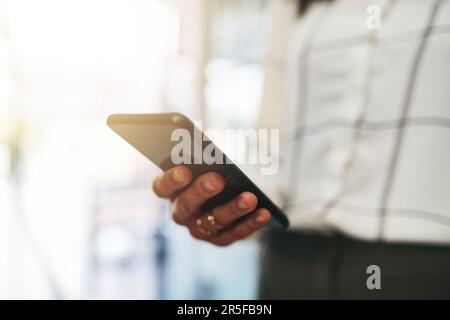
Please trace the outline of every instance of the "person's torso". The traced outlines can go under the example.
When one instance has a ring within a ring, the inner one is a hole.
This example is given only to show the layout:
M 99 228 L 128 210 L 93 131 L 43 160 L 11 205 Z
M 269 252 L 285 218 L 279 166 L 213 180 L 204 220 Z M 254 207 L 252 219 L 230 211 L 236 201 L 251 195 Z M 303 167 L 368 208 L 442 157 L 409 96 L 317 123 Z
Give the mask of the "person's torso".
M 295 132 L 290 150 L 289 178 L 284 187 L 288 195 L 286 203 L 294 228 L 336 229 L 356 237 L 374 240 L 450 243 L 450 0 L 409 0 L 387 1 L 361 0 L 342 0 L 313 6 L 294 31 L 288 67 L 288 96 L 290 127 Z M 375 28 L 378 8 L 382 17 L 379 31 Z

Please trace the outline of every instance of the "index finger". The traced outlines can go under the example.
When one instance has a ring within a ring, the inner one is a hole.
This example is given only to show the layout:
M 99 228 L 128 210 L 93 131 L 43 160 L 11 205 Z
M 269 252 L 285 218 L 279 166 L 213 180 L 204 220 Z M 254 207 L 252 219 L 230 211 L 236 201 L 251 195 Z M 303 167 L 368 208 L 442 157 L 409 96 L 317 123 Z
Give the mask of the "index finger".
M 168 170 L 161 175 L 156 178 L 153 182 L 153 189 L 156 195 L 163 198 L 171 198 L 174 194 L 176 192 L 180 190 L 189 184 L 192 180 L 192 173 L 187 167 L 183 166 L 177 166 Z

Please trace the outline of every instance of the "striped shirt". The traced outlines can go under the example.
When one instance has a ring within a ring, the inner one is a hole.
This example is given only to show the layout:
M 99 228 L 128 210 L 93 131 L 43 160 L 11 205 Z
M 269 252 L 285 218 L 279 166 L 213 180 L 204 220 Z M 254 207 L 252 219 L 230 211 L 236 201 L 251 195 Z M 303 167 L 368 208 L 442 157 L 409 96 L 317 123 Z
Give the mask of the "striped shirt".
M 265 95 L 266 101 L 262 111 L 262 124 L 282 128 L 285 138 L 281 146 L 282 172 L 277 177 L 277 191 L 281 196 L 283 205 L 291 220 L 291 229 L 336 230 L 356 238 L 371 240 L 450 244 L 450 0 L 400 0 L 394 1 L 358 0 L 336 0 L 330 4 L 321 2 L 313 6 L 306 15 L 294 23 L 286 51 L 288 57 L 272 63 L 272 70 L 268 72 Z M 381 29 L 372 29 L 367 26 L 368 7 L 373 5 L 381 10 Z M 280 108 L 285 115 L 280 124 L 274 123 Z M 280 97 L 276 98 L 277 85 Z M 276 60 L 276 54 L 269 59 Z M 273 103 L 283 103 L 280 107 Z

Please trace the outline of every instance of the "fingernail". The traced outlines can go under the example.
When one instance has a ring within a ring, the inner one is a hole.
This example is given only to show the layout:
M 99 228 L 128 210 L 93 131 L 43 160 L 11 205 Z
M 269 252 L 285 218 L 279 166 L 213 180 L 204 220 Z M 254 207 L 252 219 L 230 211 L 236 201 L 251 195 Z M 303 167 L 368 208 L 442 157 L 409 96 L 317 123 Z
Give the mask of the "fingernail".
M 204 182 L 204 186 L 207 191 L 212 192 L 216 190 L 217 189 L 214 182 L 212 178 L 206 178 Z
M 263 223 L 267 221 L 268 221 L 269 217 L 264 211 L 263 213 L 261 213 L 256 217 L 256 221 L 259 223 Z
M 246 210 L 250 207 L 246 204 L 246 203 L 243 196 L 239 196 L 238 203 L 238 205 L 239 209 Z
M 174 204 L 175 208 L 176 208 L 176 212 L 184 213 L 188 211 L 188 207 L 182 202 L 177 199 Z
M 182 170 L 178 169 L 178 168 L 174 170 L 173 175 L 174 180 L 179 183 L 183 183 L 185 180 L 185 176 L 183 172 L 181 172 L 183 171 Z

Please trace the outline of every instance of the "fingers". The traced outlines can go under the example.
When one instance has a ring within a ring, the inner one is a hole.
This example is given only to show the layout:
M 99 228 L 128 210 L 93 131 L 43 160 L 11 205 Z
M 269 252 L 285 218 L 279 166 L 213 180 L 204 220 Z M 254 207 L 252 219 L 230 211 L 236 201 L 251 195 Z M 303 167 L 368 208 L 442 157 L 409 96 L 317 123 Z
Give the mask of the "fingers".
M 197 226 L 204 228 L 209 231 L 214 232 L 218 231 L 227 227 L 237 220 L 241 218 L 247 214 L 255 210 L 257 205 L 257 197 L 253 194 L 249 192 L 242 192 L 239 196 L 227 203 L 221 206 L 215 207 L 211 212 L 200 217 L 195 221 Z
M 154 180 L 153 185 L 154 192 L 160 197 L 173 199 L 174 195 L 177 195 L 173 205 L 173 220 L 179 224 L 187 225 L 192 236 L 196 238 L 205 240 L 217 245 L 222 246 L 228 245 L 236 241 L 244 238 L 266 225 L 272 216 L 266 208 L 261 208 L 252 213 L 257 206 L 257 199 L 255 195 L 249 192 L 244 192 L 231 201 L 221 206 L 216 207 L 208 214 L 204 215 L 199 219 L 195 220 L 199 209 L 205 201 L 221 192 L 225 186 L 225 182 L 223 178 L 220 174 L 212 172 L 203 175 L 199 177 L 188 187 L 187 187 L 193 180 L 192 174 L 188 168 L 183 166 L 178 166 L 170 169 Z
M 216 234 L 201 229 L 197 227 L 194 222 L 189 228 L 189 231 L 193 237 L 198 239 L 205 240 L 219 246 L 225 246 L 230 244 L 238 240 L 248 237 L 249 235 L 265 226 L 270 219 L 271 215 L 269 211 L 264 208 L 260 208 L 240 222 L 238 224 L 234 225 L 227 229 L 225 229 Z
M 215 217 L 216 221 L 223 225 L 228 225 L 232 223 L 246 214 L 250 212 L 254 211 L 257 205 L 257 197 L 253 194 L 249 192 L 243 192 L 237 197 L 233 200 L 226 204 L 215 208 L 212 213 Z
M 200 176 L 194 181 L 194 183 L 181 193 L 175 200 L 173 206 L 173 211 L 172 215 L 175 222 L 179 224 L 186 225 L 190 223 L 196 216 L 200 207 L 205 201 L 221 192 L 225 186 L 224 178 L 219 173 L 211 172 Z
M 264 208 L 260 208 L 246 218 L 241 222 L 234 226 L 229 229 L 223 231 L 210 239 L 210 242 L 216 245 L 225 246 L 230 244 L 238 240 L 244 239 L 256 231 L 260 229 L 265 226 L 270 219 L 271 215 L 269 211 Z
M 156 178 L 153 183 L 153 189 L 155 193 L 160 197 L 165 198 L 171 198 L 176 191 L 180 190 L 189 184 L 192 180 L 192 174 L 188 168 L 183 166 L 178 166 L 172 168 L 168 170 L 162 175 Z

